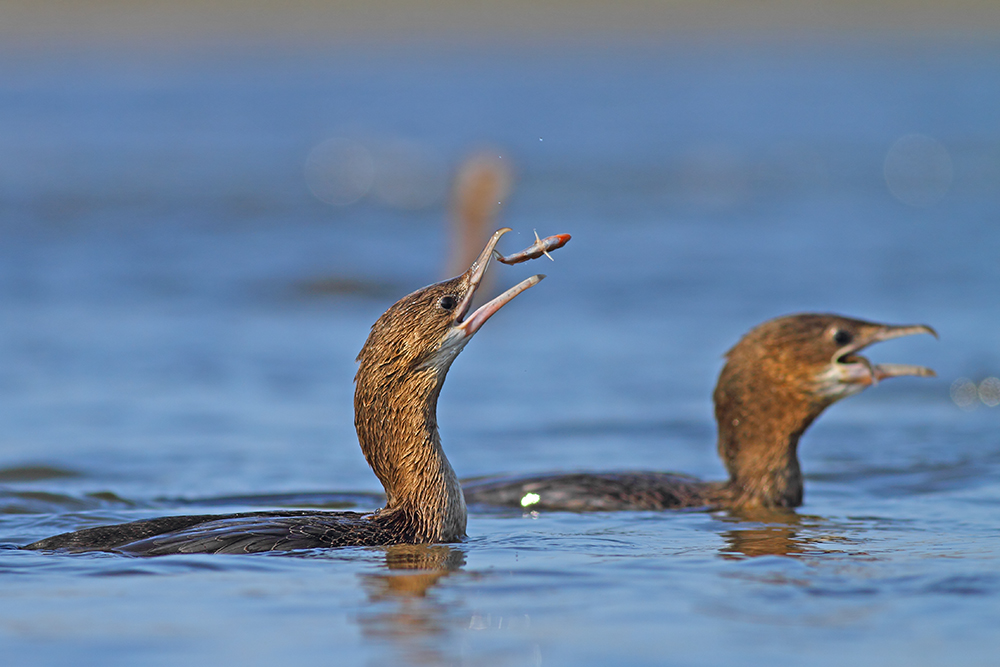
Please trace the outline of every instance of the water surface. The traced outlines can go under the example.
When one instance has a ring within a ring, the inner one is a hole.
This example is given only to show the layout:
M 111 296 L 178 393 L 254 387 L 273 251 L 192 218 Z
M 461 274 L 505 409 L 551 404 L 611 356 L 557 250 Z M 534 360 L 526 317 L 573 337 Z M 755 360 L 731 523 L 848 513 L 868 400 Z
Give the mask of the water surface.
M 952 390 L 999 375 L 1000 203 L 1000 51 L 989 46 L 856 45 L 675 48 L 465 56 L 421 50 L 414 53 L 328 52 L 128 57 L 116 52 L 10 58 L 0 68 L 0 424 L 1 637 L 11 662 L 125 664 L 330 662 L 341 664 L 724 664 L 798 659 L 813 664 L 993 665 L 1000 648 L 1000 412 L 986 391 L 956 405 Z M 374 319 L 399 296 L 437 279 L 445 256 L 446 179 L 462 158 L 485 146 L 516 166 L 517 185 L 503 209 L 507 251 L 521 248 L 538 232 L 574 234 L 554 264 L 497 267 L 506 285 L 540 269 L 550 276 L 491 321 L 454 364 L 438 411 L 447 452 L 461 476 L 567 469 L 648 468 L 719 477 L 710 396 L 723 352 L 756 322 L 793 311 L 831 311 L 883 321 L 929 323 L 942 335 L 889 342 L 871 350 L 872 359 L 933 366 L 940 378 L 892 380 L 831 408 L 802 439 L 807 503 L 795 513 L 750 517 L 698 512 L 592 514 L 472 511 L 466 543 L 406 550 L 352 549 L 291 555 L 130 558 L 108 555 L 61 556 L 18 551 L 14 547 L 64 530 L 157 515 L 281 506 L 378 507 L 380 489 L 356 445 L 351 408 L 354 359 Z M 416 209 L 375 189 L 352 205 L 330 206 L 310 194 L 303 168 L 313 146 L 338 136 L 378 151 L 403 145 L 431 177 L 430 195 Z M 915 156 L 920 187 L 886 171 L 895 146 L 931 147 Z M 320 279 L 347 287 L 333 294 L 308 289 Z

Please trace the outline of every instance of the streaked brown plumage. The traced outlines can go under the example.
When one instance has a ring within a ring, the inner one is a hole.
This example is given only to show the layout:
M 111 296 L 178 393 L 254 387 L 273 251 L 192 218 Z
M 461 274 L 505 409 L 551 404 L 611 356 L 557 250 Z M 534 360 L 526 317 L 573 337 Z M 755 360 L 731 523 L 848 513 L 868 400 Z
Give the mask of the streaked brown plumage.
M 355 422 L 363 454 L 386 490 L 387 505 L 376 513 L 292 511 L 258 512 L 223 515 L 165 517 L 87 529 L 43 539 L 24 548 L 36 550 L 110 551 L 147 556 L 178 553 L 239 553 L 325 547 L 455 542 L 465 537 L 466 509 L 460 484 L 441 447 L 436 420 L 437 398 L 452 362 L 484 322 L 519 293 L 538 283 L 544 276 L 530 277 L 470 314 L 472 300 L 505 228 L 497 231 L 472 266 L 460 276 L 414 292 L 395 303 L 376 321 L 360 353 L 355 396 Z
M 798 314 L 772 319 L 750 330 L 728 353 L 714 393 L 719 453 L 729 473 L 728 481 L 706 482 L 687 476 L 668 473 L 624 471 L 620 472 L 551 474 L 519 477 L 492 477 L 466 481 L 464 485 L 467 502 L 559 510 L 643 510 L 688 507 L 796 507 L 803 502 L 803 481 L 796 450 L 801 435 L 826 408 L 838 400 L 857 393 L 884 378 L 907 375 L 928 376 L 934 373 L 924 367 L 892 364 L 874 365 L 856 353 L 870 344 L 892 338 L 920 333 L 937 334 L 929 327 L 884 325 L 828 314 Z

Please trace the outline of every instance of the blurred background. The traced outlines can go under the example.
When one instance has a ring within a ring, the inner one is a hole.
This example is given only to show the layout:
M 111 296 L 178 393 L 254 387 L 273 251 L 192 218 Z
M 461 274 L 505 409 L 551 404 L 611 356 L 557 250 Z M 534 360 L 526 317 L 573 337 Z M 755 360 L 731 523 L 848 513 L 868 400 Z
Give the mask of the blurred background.
M 0 7 L 0 296 L 6 322 L 0 335 L 0 405 L 7 434 L 0 451 L 8 464 L 64 456 L 105 473 L 140 454 L 175 452 L 182 462 L 167 475 L 172 493 L 204 486 L 185 448 L 222 447 L 220 483 L 258 486 L 231 470 L 265 451 L 288 451 L 279 464 L 259 462 L 272 484 L 329 485 L 330 456 L 336 456 L 346 485 L 372 481 L 352 444 L 351 362 L 376 316 L 400 295 L 459 270 L 492 227 L 511 225 L 507 253 L 529 244 L 533 230 L 576 236 L 555 264 L 497 271 L 505 285 L 531 271 L 548 270 L 553 280 L 519 300 L 465 355 L 453 380 L 463 400 L 441 406 L 459 438 L 494 419 L 537 427 L 534 391 L 569 425 L 591 415 L 610 425 L 694 415 L 711 439 L 710 394 L 721 353 L 754 323 L 792 310 L 833 310 L 878 320 L 927 321 L 943 332 L 933 358 L 952 397 L 968 409 L 997 404 L 991 378 L 1000 372 L 996 345 L 1000 190 L 1000 6 L 992 2 L 617 2 L 4 2 Z M 459 449 L 465 472 L 494 472 L 509 459 Z M 540 453 L 525 444 L 523 466 L 569 465 L 564 452 Z M 477 380 L 486 370 L 526 378 L 531 390 Z M 929 352 L 926 344 L 901 340 L 896 349 Z
M 0 511 L 6 546 L 89 525 L 223 504 L 230 510 L 274 505 L 276 493 L 382 491 L 357 448 L 352 411 L 354 359 L 375 319 L 401 295 L 462 270 L 490 230 L 508 224 L 502 252 L 524 249 L 537 233 L 574 235 L 553 259 L 493 269 L 496 290 L 538 271 L 550 276 L 493 318 L 453 366 L 438 407 L 445 447 L 459 475 L 621 468 L 677 470 L 719 479 L 710 396 L 724 353 L 751 325 L 791 311 L 831 311 L 886 322 L 931 324 L 941 335 L 888 342 L 870 351 L 872 360 L 928 365 L 940 376 L 889 381 L 830 409 L 802 439 L 808 504 L 779 529 L 703 513 L 470 517 L 470 540 L 453 559 L 468 571 L 394 608 L 391 594 L 364 598 L 354 574 L 381 570 L 380 554 L 350 551 L 320 558 L 133 563 L 124 559 L 62 559 L 1 549 L 0 570 L 34 575 L 6 578 L 0 628 L 10 655 L 59 663 L 84 654 L 129 664 L 234 655 L 223 637 L 238 637 L 245 663 L 342 651 L 347 661 L 386 664 L 382 644 L 399 646 L 396 662 L 506 664 L 662 663 L 667 654 L 697 665 L 786 657 L 790 646 L 816 663 L 992 664 L 996 655 L 996 548 L 1000 407 L 1000 4 L 991 0 L 792 1 L 675 0 L 450 2 L 1 0 L 0 27 Z M 750 566 L 717 558 L 781 555 Z

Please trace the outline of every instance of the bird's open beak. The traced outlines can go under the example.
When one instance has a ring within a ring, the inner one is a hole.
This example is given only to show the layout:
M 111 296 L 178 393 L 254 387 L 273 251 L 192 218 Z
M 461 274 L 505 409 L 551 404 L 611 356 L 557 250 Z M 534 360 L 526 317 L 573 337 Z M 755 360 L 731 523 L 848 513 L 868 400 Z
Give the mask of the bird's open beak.
M 907 376 L 933 377 L 937 374 L 931 369 L 921 366 L 902 364 L 873 364 L 866 358 L 855 353 L 874 343 L 905 336 L 926 333 L 938 337 L 934 329 L 925 325 L 871 325 L 851 343 L 838 350 L 833 359 L 834 366 L 838 368 L 841 382 L 854 384 L 869 385 L 877 384 L 880 380 L 892 377 Z
M 477 288 L 485 275 L 496 246 L 502 235 L 512 230 L 509 228 L 501 228 L 495 232 L 480 255 L 467 272 L 470 287 L 462 301 L 456 309 L 456 329 L 463 333 L 466 337 L 473 336 L 492 315 L 522 292 L 541 281 L 545 276 L 541 274 L 531 276 L 480 307 L 472 313 L 466 317 L 475 295 Z

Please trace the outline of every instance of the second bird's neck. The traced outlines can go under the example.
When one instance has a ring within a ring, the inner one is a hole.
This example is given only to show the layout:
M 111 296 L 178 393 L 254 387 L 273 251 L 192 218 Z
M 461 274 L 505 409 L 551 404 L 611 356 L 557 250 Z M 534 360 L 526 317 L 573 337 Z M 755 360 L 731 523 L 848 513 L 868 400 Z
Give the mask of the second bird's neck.
M 739 399 L 729 396 L 717 396 L 716 414 L 719 431 L 718 447 L 720 456 L 727 467 L 730 477 L 720 490 L 726 504 L 733 507 L 796 507 L 802 504 L 804 490 L 802 473 L 797 456 L 797 448 L 800 437 L 822 410 L 820 406 L 813 405 L 797 396 L 785 396 L 775 393 L 755 396 L 750 400 Z

